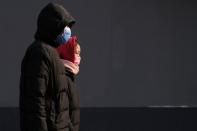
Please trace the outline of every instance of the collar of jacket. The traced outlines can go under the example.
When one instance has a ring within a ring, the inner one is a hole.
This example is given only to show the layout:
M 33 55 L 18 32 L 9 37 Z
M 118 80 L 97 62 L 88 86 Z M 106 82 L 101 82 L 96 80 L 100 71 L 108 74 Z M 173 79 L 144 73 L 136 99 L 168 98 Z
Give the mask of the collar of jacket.
M 76 74 L 75 76 L 74 72 L 73 74 L 71 70 L 70 72 L 70 69 L 66 67 L 65 68 L 65 72 L 66 76 L 70 77 L 72 81 L 75 81 Z

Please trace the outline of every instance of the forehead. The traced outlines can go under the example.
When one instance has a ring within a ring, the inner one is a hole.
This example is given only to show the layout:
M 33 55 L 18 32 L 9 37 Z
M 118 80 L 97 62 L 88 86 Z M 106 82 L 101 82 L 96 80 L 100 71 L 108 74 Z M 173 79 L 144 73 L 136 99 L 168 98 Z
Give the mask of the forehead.
M 79 44 L 76 44 L 75 49 L 75 53 L 80 54 L 81 51 L 80 46 Z

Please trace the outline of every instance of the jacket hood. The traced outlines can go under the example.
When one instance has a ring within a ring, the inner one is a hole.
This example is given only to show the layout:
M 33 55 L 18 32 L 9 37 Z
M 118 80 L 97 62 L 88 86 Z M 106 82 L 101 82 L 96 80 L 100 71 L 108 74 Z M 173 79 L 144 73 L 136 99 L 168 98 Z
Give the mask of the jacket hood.
M 62 44 L 56 48 L 58 52 L 61 59 L 67 60 L 73 63 L 74 63 L 75 57 L 75 49 L 77 38 L 76 36 L 74 36 L 70 37 L 70 38 L 66 43 Z
M 58 35 L 64 30 L 65 26 L 69 26 L 70 28 L 75 24 L 75 20 L 66 9 L 62 6 L 58 4 L 52 3 L 50 3 L 43 8 L 38 16 L 37 25 L 37 30 L 35 34 L 35 38 L 36 40 L 40 40 L 45 42 L 50 45 L 54 47 L 57 47 L 59 44 L 56 43 L 55 40 Z

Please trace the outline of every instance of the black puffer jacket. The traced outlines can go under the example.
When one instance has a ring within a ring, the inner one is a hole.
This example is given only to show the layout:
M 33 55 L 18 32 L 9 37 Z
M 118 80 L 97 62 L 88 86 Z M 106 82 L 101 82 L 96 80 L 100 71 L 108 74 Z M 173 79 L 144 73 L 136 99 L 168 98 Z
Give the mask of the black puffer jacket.
M 77 90 L 74 83 L 74 77 L 73 73 L 69 72 L 63 65 L 55 48 L 58 45 L 53 41 L 57 36 L 63 29 L 67 25 L 72 26 L 75 21 L 71 16 L 63 7 L 56 4 L 50 3 L 43 9 L 39 15 L 38 20 L 38 27 L 37 31 L 35 35 L 35 40 L 28 48 L 22 61 L 21 67 L 20 88 L 20 98 L 19 102 L 20 112 L 20 123 L 21 131 L 78 131 L 79 129 L 80 116 L 79 105 L 79 98 Z

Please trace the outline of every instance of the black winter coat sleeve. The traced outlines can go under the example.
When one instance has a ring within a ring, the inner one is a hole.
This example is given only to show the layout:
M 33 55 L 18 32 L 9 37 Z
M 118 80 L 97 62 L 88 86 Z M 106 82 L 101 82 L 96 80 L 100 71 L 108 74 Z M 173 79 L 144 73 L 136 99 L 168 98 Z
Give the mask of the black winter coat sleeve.
M 79 93 L 77 89 L 76 85 L 74 81 L 75 81 L 74 75 L 72 73 L 68 73 L 68 71 L 66 71 L 67 76 L 68 80 L 67 78 L 68 82 L 68 88 L 69 104 L 70 119 L 70 123 L 71 131 L 79 131 L 80 121 L 80 109 L 79 105 L 80 107 L 79 102 Z
M 20 87 L 20 115 L 21 127 L 21 131 L 48 131 L 47 126 L 46 117 L 47 119 L 46 112 L 46 107 L 45 96 L 47 88 L 48 80 L 49 80 L 48 75 L 49 71 L 48 66 L 48 62 L 47 58 L 41 49 L 37 48 L 39 49 L 33 49 L 33 51 L 29 50 L 26 54 L 22 62 L 21 68 Z

